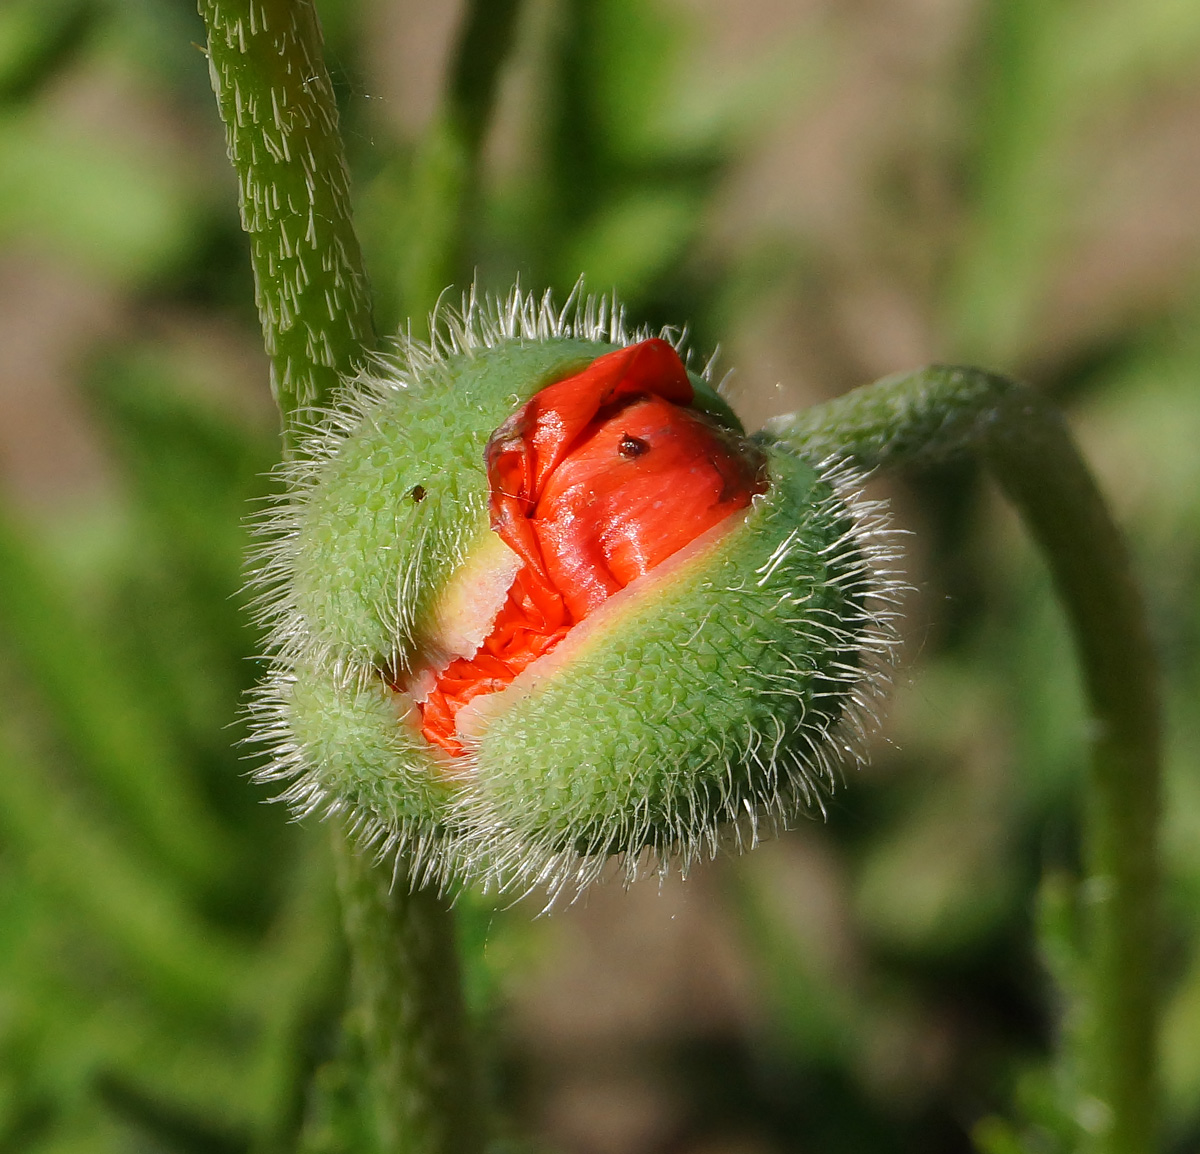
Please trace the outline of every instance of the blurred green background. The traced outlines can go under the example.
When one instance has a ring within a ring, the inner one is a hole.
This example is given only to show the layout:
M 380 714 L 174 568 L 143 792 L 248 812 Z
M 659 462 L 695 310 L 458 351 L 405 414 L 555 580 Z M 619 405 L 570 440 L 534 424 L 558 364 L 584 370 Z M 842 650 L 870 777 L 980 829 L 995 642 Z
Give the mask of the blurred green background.
M 263 1152 L 330 1149 L 312 1090 L 335 1046 L 346 973 L 324 830 L 265 803 L 238 712 L 260 647 L 240 592 L 247 516 L 270 489 L 278 439 L 235 196 L 202 51 L 203 27 L 185 0 L 2 0 L 0 21 L 0 1152 Z M 488 288 L 619 289 L 635 322 L 687 324 L 702 358 L 718 344 L 746 425 L 928 360 L 972 360 L 1031 381 L 1062 402 L 1132 542 L 1166 672 L 1168 725 L 1163 1065 L 1169 1150 L 1200 1151 L 1200 4 L 1174 0 L 531 0 L 523 6 L 462 242 L 463 275 Z M 579 1154 L 1046 1153 L 1069 1149 L 1071 1088 L 1046 1064 L 1064 1022 L 1085 729 L 1072 655 L 1042 567 L 997 493 L 974 469 L 876 481 L 911 536 L 905 655 L 870 768 L 849 772 L 829 814 L 741 859 L 724 858 L 681 881 L 595 889 L 577 906 L 535 921 L 536 902 L 498 910 L 468 894 L 460 904 L 470 1000 L 487 1045 L 493 1106 L 509 1147 Z M 411 179 L 422 133 L 434 116 L 461 9 L 445 0 L 324 0 L 321 5 L 381 332 L 428 303 L 411 281 Z

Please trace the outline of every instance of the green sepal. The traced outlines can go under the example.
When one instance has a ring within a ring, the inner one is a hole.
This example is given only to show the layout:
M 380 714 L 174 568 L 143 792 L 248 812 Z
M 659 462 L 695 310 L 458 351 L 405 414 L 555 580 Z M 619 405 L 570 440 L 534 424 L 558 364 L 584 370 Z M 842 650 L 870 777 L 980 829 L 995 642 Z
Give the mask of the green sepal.
M 382 829 L 407 832 L 419 827 L 435 838 L 443 834 L 451 790 L 439 771 L 432 750 L 406 712 L 407 702 L 376 676 L 357 683 L 340 679 L 332 667 L 301 669 L 281 694 L 291 734 L 301 753 L 303 767 L 309 777 L 296 783 L 296 801 L 307 801 L 301 792 L 332 800 Z
M 850 517 L 832 487 L 806 462 L 776 448 L 767 449 L 770 485 L 740 524 L 676 568 L 669 561 L 600 609 L 578 645 L 570 636 L 550 659 L 553 673 L 523 692 L 521 681 L 498 697 L 476 750 L 476 787 L 498 824 L 550 852 L 635 853 L 647 845 L 663 852 L 690 849 L 699 838 L 715 836 L 717 826 L 747 813 L 818 803 L 831 781 L 823 749 L 845 709 L 847 672 L 863 659 L 857 650 L 871 616 L 862 604 L 865 558 L 855 545 Z M 506 695 L 512 707 L 498 708 Z
M 314 647 L 361 668 L 407 667 L 420 645 L 420 628 L 449 577 L 488 528 L 488 485 L 482 457 L 489 435 L 538 390 L 581 369 L 617 345 L 563 340 L 543 343 L 513 342 L 431 362 L 416 380 L 385 390 L 370 379 L 357 384 L 367 389 L 368 411 L 351 395 L 349 420 L 367 416 L 319 469 L 298 514 L 293 583 L 295 604 Z
M 708 382 L 704 377 L 694 372 L 689 371 L 689 379 L 694 390 L 693 407 L 709 416 L 722 426 L 740 435 L 745 435 L 744 427 L 732 408 Z
M 431 348 L 408 342 L 394 361 L 349 383 L 337 409 L 307 438 L 288 473 L 289 491 L 267 523 L 258 576 L 276 663 L 253 708 L 258 736 L 274 750 L 265 778 L 289 782 L 283 795 L 298 811 L 342 812 L 368 843 L 403 849 L 412 876 L 448 883 L 472 876 L 502 886 L 548 884 L 554 892 L 584 885 L 617 853 L 634 874 L 643 851 L 687 861 L 713 852 L 731 824 L 743 845 L 755 841 L 759 821 L 785 823 L 824 801 L 836 762 L 859 745 L 892 643 L 883 601 L 895 585 L 883 565 L 891 551 L 846 471 L 832 475 L 760 437 L 770 485 L 749 507 L 610 599 L 506 690 L 477 699 L 459 718 L 466 755 L 455 759 L 426 742 L 408 686 L 447 641 L 443 628 L 476 601 L 468 559 L 490 573 L 482 546 L 491 544 L 484 451 L 491 434 L 541 388 L 576 372 L 629 340 L 600 317 L 576 322 L 591 340 L 575 339 L 561 317 L 514 296 L 505 313 L 467 313 Z M 693 376 L 696 406 L 726 428 L 741 431 L 737 418 L 704 381 Z

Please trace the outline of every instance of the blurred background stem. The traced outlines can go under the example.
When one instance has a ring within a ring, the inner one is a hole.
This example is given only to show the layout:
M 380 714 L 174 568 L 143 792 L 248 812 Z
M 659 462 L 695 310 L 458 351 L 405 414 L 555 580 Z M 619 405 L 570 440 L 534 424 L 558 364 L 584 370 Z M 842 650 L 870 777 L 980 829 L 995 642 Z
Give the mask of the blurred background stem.
M 1090 709 L 1091 762 L 1084 812 L 1084 882 L 1080 890 L 1085 928 L 1083 999 L 1064 1060 L 1079 1064 L 1082 1091 L 1073 1110 L 1085 1146 L 1109 1154 L 1147 1154 L 1156 1147 L 1156 1021 L 1160 947 L 1157 842 L 1161 787 L 1158 678 L 1143 608 L 1122 537 L 1059 412 L 1033 391 L 981 370 L 934 367 L 888 379 L 802 413 L 768 421 L 768 430 L 815 460 L 835 455 L 867 468 L 941 463 L 966 454 L 979 454 L 990 467 L 1044 553 L 1073 632 Z
M 412 217 L 398 271 L 401 307 L 409 318 L 422 318 L 432 310 L 446 286 L 468 282 L 474 274 L 466 259 L 468 223 L 478 190 L 481 150 L 495 97 L 501 67 L 513 43 L 519 0 L 493 0 L 467 5 L 450 63 L 445 95 L 437 117 L 418 144 L 407 201 Z
M 352 375 L 373 343 L 370 297 L 351 214 L 349 178 L 317 15 L 311 0 L 206 0 L 199 5 L 207 27 L 210 72 L 238 180 L 242 225 L 249 237 L 260 318 L 287 441 L 314 407 L 330 404 L 341 375 Z M 352 1001 L 345 1027 L 357 1030 L 366 1085 L 353 1094 L 359 1116 L 331 1122 L 335 1146 L 352 1132 L 355 1143 L 384 1154 L 465 1154 L 480 1146 L 479 1115 L 467 1042 L 457 964 L 453 913 L 446 898 L 433 891 L 411 889 L 401 858 L 395 871 L 354 850 L 341 830 L 334 829 L 335 847 L 345 930 L 351 951 Z M 464 131 L 477 144 L 481 133 L 471 85 L 464 85 L 449 125 L 455 142 Z M 343 1062 L 355 1060 L 343 1045 Z

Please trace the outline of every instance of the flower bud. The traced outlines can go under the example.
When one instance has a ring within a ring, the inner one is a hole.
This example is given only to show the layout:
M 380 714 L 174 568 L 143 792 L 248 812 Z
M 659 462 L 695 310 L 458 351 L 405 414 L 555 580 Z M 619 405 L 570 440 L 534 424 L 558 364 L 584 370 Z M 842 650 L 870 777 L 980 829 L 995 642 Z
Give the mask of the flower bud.
M 715 854 L 725 830 L 740 844 L 754 843 L 761 820 L 780 824 L 823 803 L 842 755 L 858 756 L 890 655 L 891 545 L 875 509 L 857 497 L 854 477 L 807 462 L 763 438 L 749 438 L 704 376 L 689 373 L 668 339 L 626 334 L 619 312 L 590 301 L 570 312 L 514 293 L 502 307 L 468 301 L 462 315 L 445 317 L 432 347 L 405 341 L 396 357 L 354 384 L 286 470 L 286 495 L 267 520 L 258 578 L 272 632 L 273 669 L 254 704 L 257 732 L 273 754 L 264 776 L 290 781 L 283 796 L 301 811 L 346 812 L 368 842 L 407 854 L 412 876 L 445 884 L 468 877 L 505 887 L 547 884 L 553 892 L 582 888 L 615 855 L 631 878 L 642 863 Z

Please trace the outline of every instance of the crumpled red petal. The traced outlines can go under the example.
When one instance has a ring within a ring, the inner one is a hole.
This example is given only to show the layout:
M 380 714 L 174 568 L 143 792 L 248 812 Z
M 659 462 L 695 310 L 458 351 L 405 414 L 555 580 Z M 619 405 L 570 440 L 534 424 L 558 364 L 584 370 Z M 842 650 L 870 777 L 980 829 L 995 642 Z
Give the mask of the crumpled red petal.
M 654 396 L 634 400 L 612 417 L 598 422 L 547 479 L 530 522 L 539 545 L 548 578 L 559 590 L 573 619 L 580 621 L 612 595 L 748 503 L 758 483 L 758 456 L 746 452 L 744 439 L 726 433 L 701 414 Z
M 456 757 L 463 751 L 455 730 L 456 713 L 474 697 L 501 689 L 612 595 L 740 508 L 764 489 L 760 455 L 750 444 L 689 407 L 694 393 L 682 361 L 670 343 L 655 338 L 599 357 L 582 372 L 544 388 L 495 432 L 485 450 L 492 527 L 524 562 L 490 633 L 474 657 L 455 659 L 440 674 L 422 709 L 422 731 L 427 739 Z

